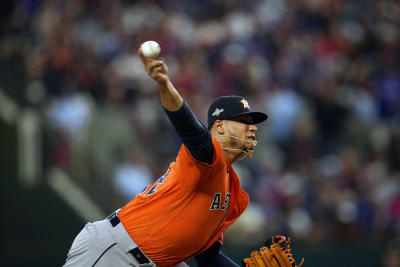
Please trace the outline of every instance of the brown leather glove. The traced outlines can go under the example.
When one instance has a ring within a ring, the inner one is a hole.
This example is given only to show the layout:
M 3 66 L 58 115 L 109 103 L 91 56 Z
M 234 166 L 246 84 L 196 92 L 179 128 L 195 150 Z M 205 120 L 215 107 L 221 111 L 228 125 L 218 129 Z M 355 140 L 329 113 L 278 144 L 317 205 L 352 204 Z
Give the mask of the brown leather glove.
M 242 265 L 244 267 L 301 267 L 304 262 L 304 257 L 301 261 L 299 265 L 296 265 L 295 261 L 291 252 L 290 245 L 290 236 L 287 240 L 285 236 L 278 235 L 269 239 L 265 242 L 265 246 L 261 247 L 259 251 L 251 252 L 250 257 L 243 260 Z

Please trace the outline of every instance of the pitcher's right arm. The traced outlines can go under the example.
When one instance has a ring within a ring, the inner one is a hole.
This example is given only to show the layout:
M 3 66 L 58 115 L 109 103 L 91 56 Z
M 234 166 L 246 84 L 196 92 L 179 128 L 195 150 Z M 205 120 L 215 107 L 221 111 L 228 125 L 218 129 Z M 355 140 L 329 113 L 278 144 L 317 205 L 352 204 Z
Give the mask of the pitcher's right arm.
M 138 53 L 144 65 L 145 69 L 149 76 L 153 78 L 158 83 L 160 91 L 161 103 L 166 112 L 166 113 L 179 136 L 194 158 L 199 161 L 211 164 L 212 162 L 214 151 L 211 136 L 208 130 L 197 118 L 185 102 L 168 77 L 168 67 L 162 60 L 150 59 L 144 57 L 140 49 L 139 49 Z
M 146 71 L 150 77 L 151 77 L 159 84 L 161 101 L 162 106 L 167 110 L 173 112 L 178 110 L 182 107 L 183 103 L 183 99 L 170 80 L 168 76 L 168 68 L 166 64 L 162 60 L 150 59 L 146 58 L 142 53 L 141 49 L 139 47 L 138 53 L 144 65 Z

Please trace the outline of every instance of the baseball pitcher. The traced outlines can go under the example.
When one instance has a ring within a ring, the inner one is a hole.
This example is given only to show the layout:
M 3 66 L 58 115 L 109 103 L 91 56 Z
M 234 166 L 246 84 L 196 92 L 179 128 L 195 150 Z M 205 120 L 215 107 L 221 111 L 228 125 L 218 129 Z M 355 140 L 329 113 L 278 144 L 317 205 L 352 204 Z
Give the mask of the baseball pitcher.
M 185 266 L 184 261 L 194 257 L 199 266 L 239 266 L 222 253 L 223 233 L 245 210 L 249 202 L 249 198 L 246 192 L 240 188 L 239 180 L 232 166 L 234 162 L 247 156 L 251 157 L 257 143 L 256 138 L 257 124 L 267 119 L 267 115 L 260 112 L 251 112 L 249 103 L 241 96 L 225 96 L 217 98 L 210 106 L 208 112 L 208 127 L 204 126 L 196 117 L 170 81 L 166 64 L 161 60 L 145 58 L 139 49 L 139 53 L 146 71 L 159 85 L 161 104 L 183 143 L 175 160 L 160 178 L 135 197 L 123 207 L 104 220 L 87 224 L 75 239 L 69 252 L 64 267 L 147 266 Z M 245 266 L 295 266 L 287 241 L 276 237 L 259 252 L 254 252 L 241 263 Z

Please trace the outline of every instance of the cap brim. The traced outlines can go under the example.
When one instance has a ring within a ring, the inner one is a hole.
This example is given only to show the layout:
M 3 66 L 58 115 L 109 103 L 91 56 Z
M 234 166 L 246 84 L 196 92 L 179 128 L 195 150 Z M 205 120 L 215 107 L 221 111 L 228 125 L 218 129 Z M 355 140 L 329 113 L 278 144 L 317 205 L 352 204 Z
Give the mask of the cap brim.
M 268 117 L 267 114 L 260 112 L 242 112 L 244 113 L 235 114 L 235 116 L 226 118 L 219 118 L 222 120 L 229 120 L 240 116 L 249 115 L 252 117 L 253 123 L 251 124 L 257 124 L 262 122 L 266 120 L 267 120 Z M 207 126 L 209 127 L 206 128 L 211 129 L 215 121 L 213 121 L 213 123 Z
M 237 114 L 233 117 L 232 117 L 229 119 L 235 118 L 241 116 L 248 115 L 252 117 L 253 123 L 251 124 L 257 124 L 262 122 L 266 120 L 267 120 L 268 117 L 267 114 L 260 112 L 242 112 L 244 113 Z

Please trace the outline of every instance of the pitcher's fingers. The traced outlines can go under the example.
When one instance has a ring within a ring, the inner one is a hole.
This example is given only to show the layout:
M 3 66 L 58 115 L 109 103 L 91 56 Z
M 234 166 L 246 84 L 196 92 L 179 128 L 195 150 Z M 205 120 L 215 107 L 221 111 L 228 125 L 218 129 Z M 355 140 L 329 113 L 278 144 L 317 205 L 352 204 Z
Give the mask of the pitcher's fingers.
M 137 53 L 139 56 L 143 64 L 146 65 L 146 63 L 148 60 L 143 54 L 140 47 L 139 48 L 137 52 Z
M 162 64 L 161 64 L 163 71 L 161 71 L 165 74 L 168 74 L 168 66 L 163 62 L 165 61 L 161 60 Z
M 153 68 L 152 67 L 151 73 L 150 73 L 152 77 L 155 77 L 157 74 L 162 73 L 162 68 L 161 66 L 157 66 Z
M 163 68 L 163 62 L 156 60 L 148 60 L 146 64 L 146 71 L 150 72 L 150 73 L 152 72 L 154 68 L 158 67 Z
M 154 74 L 162 71 L 162 67 L 158 65 L 151 68 L 151 73 Z

